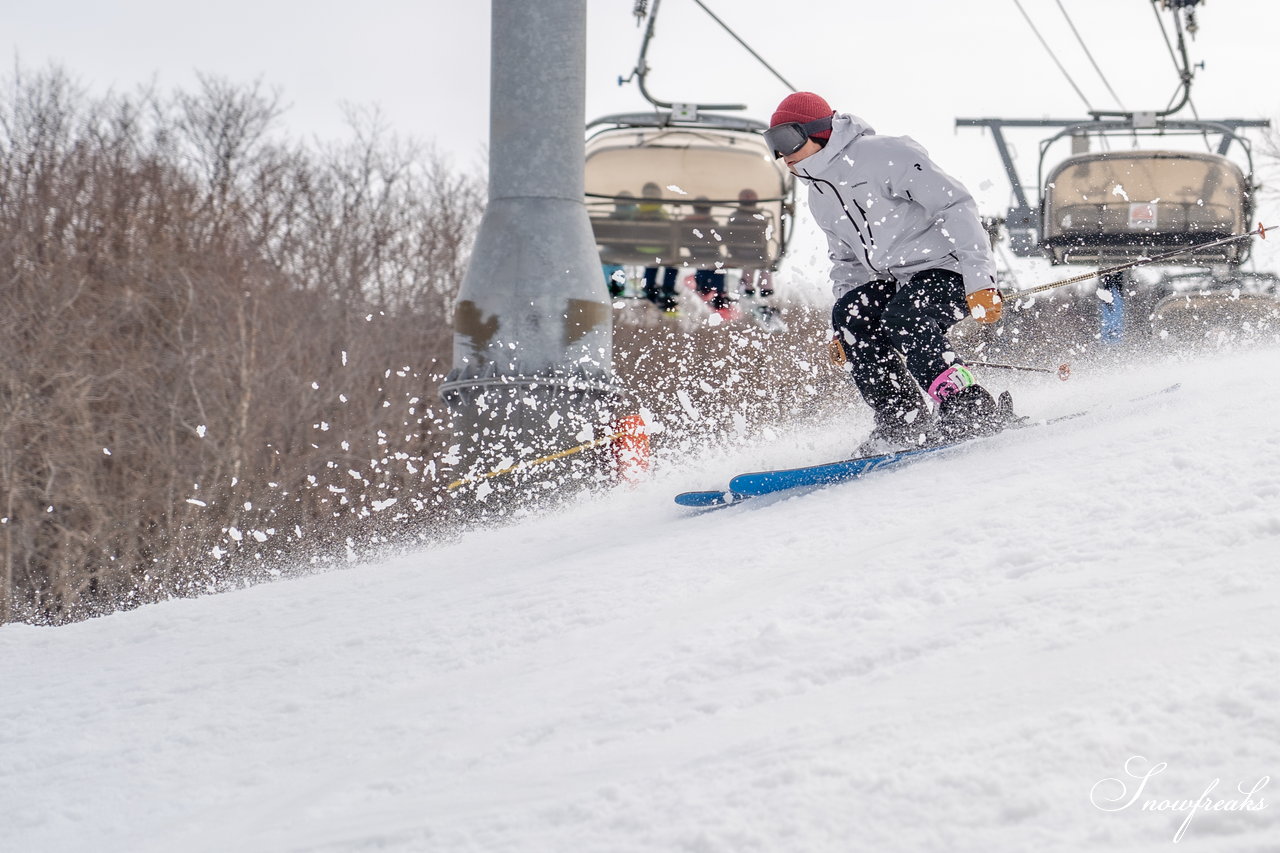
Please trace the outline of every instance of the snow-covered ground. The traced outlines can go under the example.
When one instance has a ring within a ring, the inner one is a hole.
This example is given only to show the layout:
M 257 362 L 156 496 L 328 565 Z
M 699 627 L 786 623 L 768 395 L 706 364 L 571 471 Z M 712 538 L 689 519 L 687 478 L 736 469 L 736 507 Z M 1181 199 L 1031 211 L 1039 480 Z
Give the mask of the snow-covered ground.
M 1044 416 L 1091 407 L 1089 416 L 1019 433 L 840 486 L 690 516 L 669 501 L 677 490 L 714 486 L 739 469 L 819 459 L 848 450 L 867 419 L 778 433 L 684 466 L 668 465 L 649 483 L 536 519 L 388 561 L 196 600 L 177 601 L 61 628 L 0 627 L 0 849 L 7 851 L 819 851 L 1280 851 L 1280 792 L 1268 779 L 1280 772 L 1280 414 L 1274 350 L 1106 370 L 1079 369 L 1069 383 L 1029 378 L 1013 386 L 1020 409 Z M 1175 382 L 1182 390 L 1135 403 L 1112 403 Z

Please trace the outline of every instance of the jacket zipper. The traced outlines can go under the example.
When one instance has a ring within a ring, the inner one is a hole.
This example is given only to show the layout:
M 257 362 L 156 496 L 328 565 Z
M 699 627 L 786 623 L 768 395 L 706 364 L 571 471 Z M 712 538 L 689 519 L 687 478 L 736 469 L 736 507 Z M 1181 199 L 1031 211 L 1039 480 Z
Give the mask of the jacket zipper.
M 797 176 L 818 184 L 826 184 L 832 190 L 839 202 L 841 209 L 854 228 L 862 247 L 865 261 L 869 270 L 878 275 L 886 274 L 875 268 L 870 257 L 868 239 L 874 244 L 874 238 L 868 218 L 864 209 L 854 201 L 854 205 L 863 218 L 866 229 L 866 236 L 864 237 L 863 230 L 852 216 L 848 206 L 836 186 L 830 181 L 812 176 L 809 172 Z M 817 190 L 822 191 L 820 185 Z

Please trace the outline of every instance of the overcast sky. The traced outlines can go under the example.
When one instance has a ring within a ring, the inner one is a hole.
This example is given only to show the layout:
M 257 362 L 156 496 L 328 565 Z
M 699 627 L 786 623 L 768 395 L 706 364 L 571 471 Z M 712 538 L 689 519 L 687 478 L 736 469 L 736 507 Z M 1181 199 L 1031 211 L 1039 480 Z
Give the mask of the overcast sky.
M 436 144 L 460 166 L 482 168 L 488 125 L 489 4 L 480 0 L 368 0 L 364 2 L 231 0 L 202 4 L 176 4 L 169 0 L 5 0 L 3 46 L 27 70 L 59 63 L 93 91 L 127 90 L 152 79 L 165 89 L 191 86 L 196 70 L 276 88 L 289 108 L 282 127 L 296 136 L 335 139 L 344 136 L 341 104 L 379 105 L 393 131 Z M 986 213 L 1004 212 L 1010 192 L 990 137 L 978 129 L 955 130 L 955 117 L 1083 117 L 1088 109 L 1038 42 L 1013 0 L 704 0 L 795 87 L 821 92 L 839 110 L 857 113 L 883 133 L 912 135 L 974 192 Z M 1192 94 L 1200 117 L 1280 118 L 1280 79 L 1274 61 L 1280 42 L 1280 3 L 1275 0 L 1210 0 L 1198 11 L 1200 33 L 1191 47 L 1192 60 L 1203 63 Z M 663 0 L 650 62 L 649 89 L 656 97 L 678 101 L 733 101 L 748 104 L 748 115 L 766 119 L 787 90 L 690 0 Z M 1149 0 L 1060 0 L 1126 109 L 1164 109 L 1177 89 L 1177 76 Z M 631 13 L 634 0 L 589 0 L 586 117 L 647 108 L 635 85 L 616 85 L 634 67 L 642 35 Z M 1077 41 L 1056 0 L 1019 0 L 1095 109 L 1118 107 Z M 1039 130 L 1014 136 L 1025 178 L 1034 179 Z M 1171 17 L 1160 13 L 1172 35 Z

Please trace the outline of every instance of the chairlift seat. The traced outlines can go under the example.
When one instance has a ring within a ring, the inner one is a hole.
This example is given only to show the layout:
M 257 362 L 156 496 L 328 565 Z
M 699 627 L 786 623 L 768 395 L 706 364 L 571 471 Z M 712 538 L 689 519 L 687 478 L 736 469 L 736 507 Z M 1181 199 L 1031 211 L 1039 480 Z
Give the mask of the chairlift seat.
M 605 216 L 591 216 L 590 222 L 601 253 L 603 263 L 657 265 L 671 263 L 679 257 L 680 235 L 676 224 L 666 221 L 650 221 L 609 218 Z
M 710 268 L 724 262 L 723 245 L 723 237 L 724 225 L 717 221 L 679 222 L 679 239 L 685 253 L 682 259 L 691 266 L 703 268 Z
M 774 231 L 767 217 L 762 214 L 744 221 L 740 215 L 725 226 L 725 246 L 728 258 L 743 265 L 768 265 L 770 256 L 776 253 L 776 246 L 772 245 L 771 233 Z

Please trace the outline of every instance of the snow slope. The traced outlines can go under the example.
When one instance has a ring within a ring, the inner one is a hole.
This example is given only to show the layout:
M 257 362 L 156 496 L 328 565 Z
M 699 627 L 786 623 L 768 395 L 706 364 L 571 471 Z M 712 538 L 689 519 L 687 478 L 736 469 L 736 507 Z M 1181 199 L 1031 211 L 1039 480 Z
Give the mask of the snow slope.
M 177 601 L 57 629 L 12 625 L 0 629 L 0 849 L 7 851 L 849 851 L 1166 851 L 1189 815 L 1178 850 L 1280 851 L 1280 811 L 1266 777 L 1280 773 L 1280 429 L 1273 351 L 1077 374 L 1068 384 L 1030 378 L 1013 387 L 1021 409 L 1048 416 L 1091 405 L 1091 414 L 843 485 L 691 516 L 669 502 L 674 492 L 717 484 L 739 469 L 808 461 L 845 451 L 867 423 L 861 411 L 842 423 L 769 437 L 661 472 L 653 482 L 541 518 L 384 562 L 197 600 Z M 1235 800 L 1236 810 L 1173 811 L 1217 781 L 1209 800 Z M 1136 403 L 1107 404 L 1178 380 L 1182 390 Z

